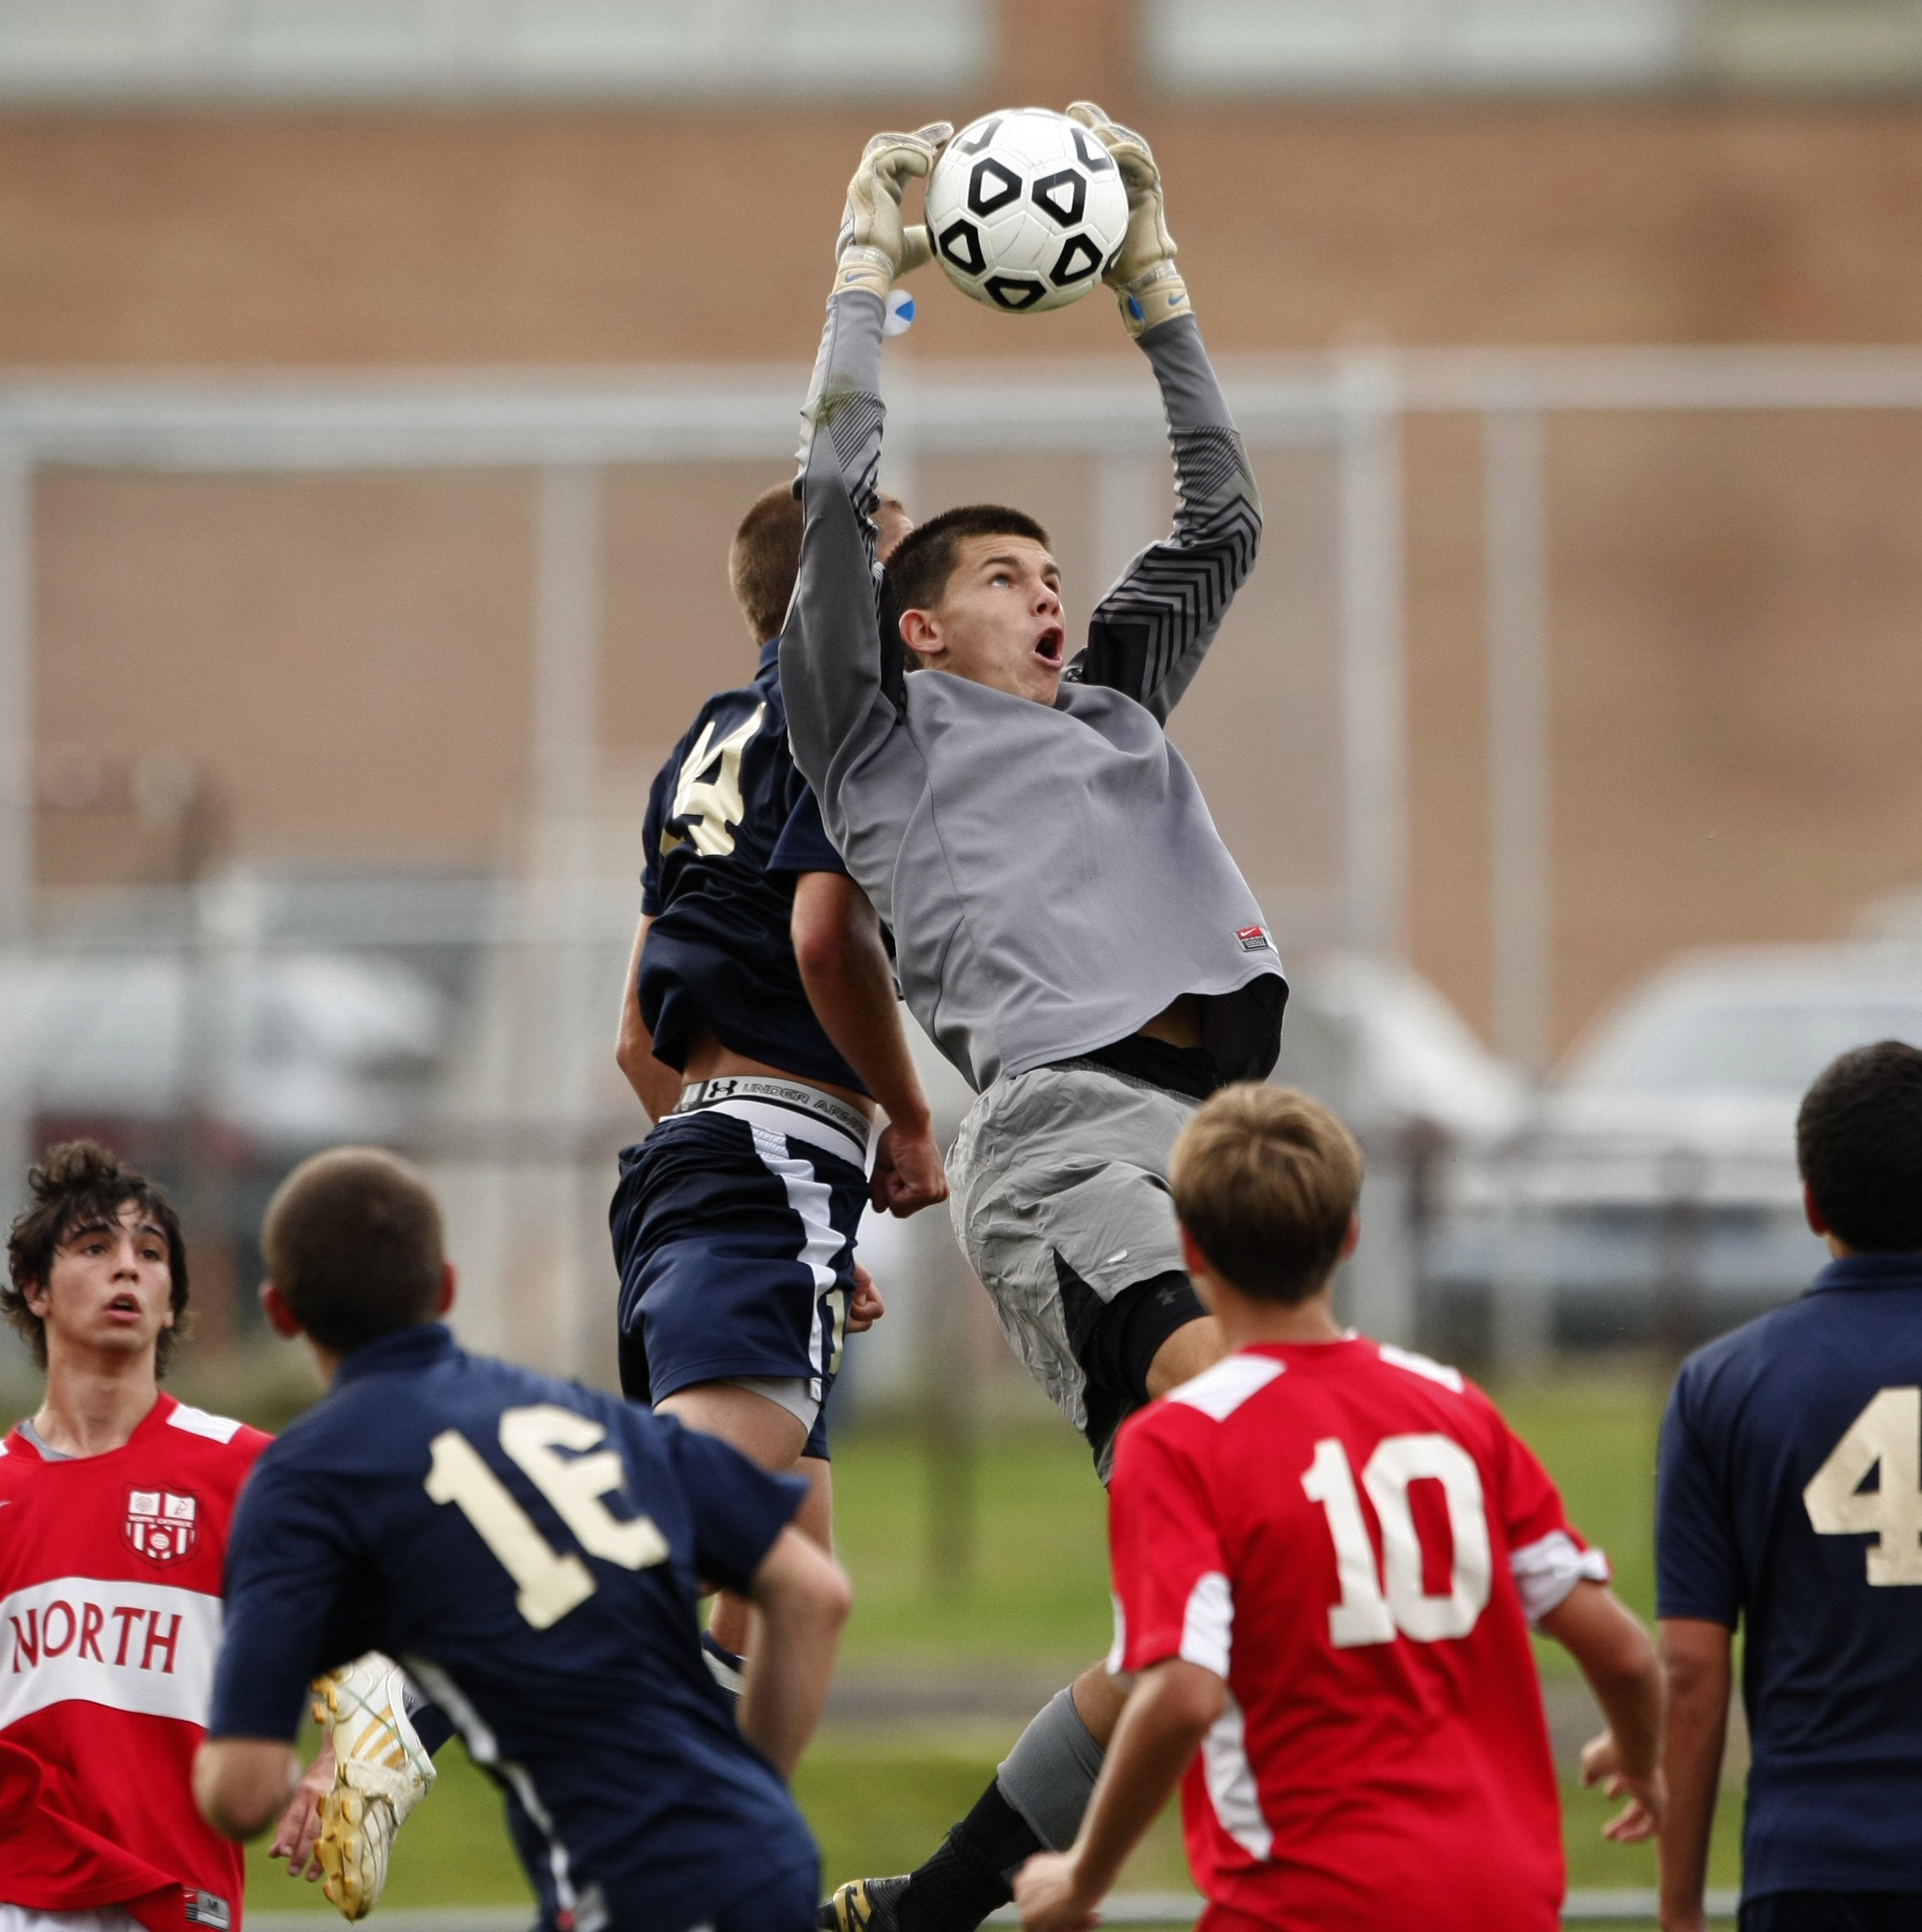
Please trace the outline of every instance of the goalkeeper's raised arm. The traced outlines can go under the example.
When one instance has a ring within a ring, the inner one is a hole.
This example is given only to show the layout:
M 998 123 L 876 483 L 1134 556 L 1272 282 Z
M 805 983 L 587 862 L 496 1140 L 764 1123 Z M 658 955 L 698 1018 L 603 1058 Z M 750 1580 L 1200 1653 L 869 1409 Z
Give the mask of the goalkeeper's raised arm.
M 904 226 L 899 203 L 908 180 L 926 176 L 951 128 L 938 122 L 911 134 L 879 134 L 869 142 L 850 186 L 836 245 L 835 270 L 823 333 L 804 413 L 798 489 L 806 513 L 800 563 L 781 657 L 783 687 L 796 760 L 816 791 L 827 827 L 859 878 L 870 868 L 856 865 L 841 796 L 851 767 L 881 755 L 903 721 L 902 685 L 905 668 L 897 635 L 884 635 L 879 616 L 874 517 L 884 411 L 879 397 L 880 350 L 887 291 L 895 277 L 929 260 L 925 230 Z M 887 859 L 870 852 L 870 866 Z
M 1176 473 L 1178 508 L 1172 534 L 1138 555 L 1092 614 L 1087 645 L 1066 673 L 1069 681 L 1111 686 L 1138 700 L 1163 722 L 1195 673 L 1235 593 L 1254 566 L 1262 528 L 1259 499 L 1246 452 L 1202 345 L 1166 224 L 1160 172 L 1142 137 L 1111 122 L 1096 104 L 1081 101 L 1067 110 L 1103 144 L 1122 177 L 1130 204 L 1128 230 L 1105 278 L 1116 293 L 1124 325 L 1150 360 L 1161 390 Z

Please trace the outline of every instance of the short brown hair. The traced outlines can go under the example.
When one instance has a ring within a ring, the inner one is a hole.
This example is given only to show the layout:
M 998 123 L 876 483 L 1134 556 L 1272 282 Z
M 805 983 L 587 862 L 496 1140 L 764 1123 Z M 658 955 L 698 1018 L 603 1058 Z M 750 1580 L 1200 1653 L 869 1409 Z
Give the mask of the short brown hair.
M 411 1165 L 381 1148 L 349 1146 L 329 1150 L 302 1163 L 282 1183 L 269 1204 L 263 1225 L 262 1244 L 269 1275 L 301 1328 L 321 1346 L 342 1355 L 389 1333 L 422 1325 L 433 1315 L 445 1265 L 439 1206 L 423 1178 Z
M 803 521 L 803 508 L 788 484 L 768 489 L 755 500 L 738 528 L 729 548 L 728 565 L 729 588 L 758 645 L 778 635 L 783 627 L 798 573 Z
M 1177 1215 L 1214 1271 L 1238 1291 L 1256 1299 L 1295 1305 L 1319 1290 L 1335 1267 L 1358 1200 L 1364 1168 L 1361 1149 L 1342 1122 L 1315 1100 L 1293 1089 L 1242 1083 L 1222 1088 L 1203 1104 L 1177 1140 L 1170 1171 Z
M 804 521 L 803 509 L 791 485 L 783 485 L 764 493 L 751 506 L 731 542 L 728 557 L 729 587 L 757 645 L 764 645 L 782 631 L 797 577 Z M 898 499 L 883 492 L 879 497 L 879 506 L 907 513 Z
M 173 1326 L 161 1331 L 157 1340 L 156 1371 L 164 1375 L 175 1349 L 188 1332 L 189 1275 L 185 1248 L 177 1214 L 165 1193 L 145 1174 L 92 1140 L 81 1140 L 54 1145 L 29 1172 L 30 1204 L 12 1223 L 8 1246 L 10 1283 L 0 1290 L 0 1311 L 26 1340 L 39 1369 L 47 1368 L 45 1320 L 26 1304 L 30 1287 L 46 1288 L 57 1250 L 81 1232 L 114 1224 L 130 1201 L 150 1216 L 167 1239 Z
M 951 509 L 915 528 L 897 547 L 887 564 L 887 581 L 898 611 L 935 609 L 940 603 L 958 560 L 961 544 L 969 537 L 1014 535 L 1049 547 L 1051 540 L 1044 528 L 1027 513 L 1001 505 L 981 504 Z

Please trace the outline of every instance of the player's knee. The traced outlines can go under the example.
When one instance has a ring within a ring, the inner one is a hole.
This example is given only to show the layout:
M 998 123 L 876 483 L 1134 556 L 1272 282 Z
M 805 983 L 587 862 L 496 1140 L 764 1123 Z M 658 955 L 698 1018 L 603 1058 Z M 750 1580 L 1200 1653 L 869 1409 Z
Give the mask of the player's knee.
M 1094 1739 L 1105 1751 L 1126 1701 L 1126 1690 L 1123 1682 L 1117 1679 L 1109 1670 L 1105 1659 L 1091 1667 L 1075 1679 L 1071 1688 L 1076 1712 Z
M 1031 1722 L 997 1771 L 997 1782 L 1007 1800 L 1027 1822 L 1044 1846 L 1063 1850 L 1074 1841 L 1105 1756 L 1103 1742 L 1097 1738 L 1078 1708 L 1073 1688 L 1060 1691 Z
M 1204 1314 L 1195 1316 L 1169 1335 L 1155 1351 L 1146 1375 L 1147 1393 L 1156 1399 L 1197 1376 L 1230 1352 L 1215 1318 Z
M 1080 1353 L 1083 1366 L 1091 1380 L 1117 1393 L 1129 1407 L 1139 1407 L 1201 1372 L 1226 1353 L 1217 1325 L 1204 1310 L 1184 1271 L 1173 1269 L 1122 1288 L 1103 1308 Z

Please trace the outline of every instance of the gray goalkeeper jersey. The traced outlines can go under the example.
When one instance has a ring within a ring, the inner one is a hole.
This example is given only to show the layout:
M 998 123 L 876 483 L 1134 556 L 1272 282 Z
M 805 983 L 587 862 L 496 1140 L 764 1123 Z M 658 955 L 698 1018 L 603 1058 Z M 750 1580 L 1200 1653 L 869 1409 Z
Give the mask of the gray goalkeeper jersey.
M 816 792 L 829 836 L 895 935 L 903 996 L 934 1041 L 978 1092 L 999 1080 L 1119 1042 L 1186 992 L 1202 996 L 1202 1042 L 1225 1078 L 1264 1078 L 1276 1061 L 1286 984 L 1261 911 L 1217 833 L 1196 780 L 1162 729 L 1254 561 L 1261 528 L 1256 487 L 1192 317 L 1166 321 L 1139 339 L 1162 389 L 1180 499 L 1173 534 L 1142 553 L 1099 606 L 1051 708 L 938 671 L 909 673 L 874 558 L 874 511 L 884 411 L 879 394 L 882 303 L 858 290 L 833 297 L 805 417 L 800 484 L 806 516 L 799 575 L 780 651 L 780 673 L 795 758 Z

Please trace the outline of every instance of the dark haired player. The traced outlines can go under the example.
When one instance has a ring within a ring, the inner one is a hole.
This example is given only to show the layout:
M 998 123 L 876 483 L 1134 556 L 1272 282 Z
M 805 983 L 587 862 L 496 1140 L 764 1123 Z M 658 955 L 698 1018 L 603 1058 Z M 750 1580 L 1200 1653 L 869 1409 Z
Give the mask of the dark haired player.
M 271 1280 L 263 1299 L 277 1331 L 306 1335 L 330 1392 L 260 1455 L 231 1527 L 226 1577 L 226 1621 L 193 1789 L 206 1818 L 237 1838 L 261 1830 L 283 1804 L 299 1766 L 290 1745 L 314 1674 L 373 1647 L 400 1657 L 504 1793 L 511 1831 L 552 1932 L 798 1932 L 811 1921 L 819 1858 L 785 1784 L 823 1699 L 848 1592 L 831 1559 L 790 1525 L 804 1485 L 761 1471 L 726 1444 L 602 1393 L 461 1351 L 441 1321 L 455 1292 L 434 1199 L 411 1168 L 377 1149 L 341 1148 L 304 1163 L 274 1196 L 262 1235 Z M 727 1583 L 754 1603 L 762 1628 L 736 1720 L 698 1646 L 697 1594 L 704 1577 Z
M 1262 523 L 1255 485 L 1175 268 L 1157 167 L 1141 138 L 1078 102 L 1091 166 L 1118 169 L 1129 193 L 1130 226 L 1107 277 L 1162 389 L 1180 501 L 1170 537 L 1144 551 L 1095 609 L 1085 648 L 1069 661 L 1059 573 L 1040 524 L 1022 512 L 981 505 L 935 517 L 899 545 L 877 590 L 874 515 L 884 409 L 879 393 L 885 300 L 894 276 L 926 257 L 926 234 L 903 230 L 899 202 L 907 177 L 928 172 L 947 126 L 872 140 L 850 187 L 825 332 L 809 399 L 800 483 L 807 523 L 780 668 L 796 759 L 814 788 L 829 835 L 895 936 L 903 995 L 926 1030 L 979 1096 L 950 1156 L 955 1229 L 1010 1342 L 1059 1410 L 1087 1439 L 1104 1478 L 1121 1419 L 1217 1359 L 1220 1338 L 1187 1282 L 1166 1184 L 1169 1149 L 1198 1102 L 1226 1080 L 1265 1076 L 1276 1061 L 1286 985 L 1260 910 L 1215 831 L 1197 783 L 1163 731 L 1254 561 Z M 1072 1839 L 1121 1700 L 1097 1667 L 1037 1717 L 969 1817 L 919 1872 L 843 1888 L 824 1922 L 918 1932 L 972 1926 L 1010 1895 L 1004 1874 L 1035 1850 Z
M 1752 1750 L 1744 1830 L 1741 1932 L 1907 1932 L 1922 1925 L 1922 1050 L 1892 1040 L 1843 1055 L 1817 1079 L 1801 1104 L 1796 1138 L 1808 1220 L 1833 1256 L 1802 1297 L 1701 1349 L 1682 1365 L 1661 1429 L 1657 1492 L 1657 1612 L 1671 1693 L 1665 1758 L 1671 1802 L 1661 1843 L 1661 1924 L 1671 1932 L 1701 1932 L 1708 1846 L 1721 1778 L 1735 1626 L 1746 1625 L 1742 1690 Z
M 0 1443 L 0 1918 L 10 1932 L 52 1932 L 63 1926 L 162 1931 L 237 1924 L 245 1877 L 240 1853 L 204 1825 L 192 1802 L 189 1768 L 205 1724 L 220 1628 L 221 1568 L 234 1498 L 267 1437 L 238 1423 L 182 1404 L 157 1386 L 183 1331 L 189 1300 L 187 1260 L 177 1214 L 162 1192 L 142 1174 L 94 1142 L 56 1145 L 30 1173 L 30 1204 L 12 1226 L 0 1306 L 46 1375 L 42 1405 Z
M 1079 1932 L 1179 1778 L 1189 1866 L 1208 1903 L 1200 1931 L 1558 1932 L 1565 1875 L 1557 1793 L 1529 1628 L 1542 1629 L 1572 1651 L 1610 1725 L 1585 1754 L 1585 1774 L 1605 1765 L 1633 1798 L 1609 1834 L 1645 1837 L 1661 1816 L 1661 1671 L 1649 1634 L 1606 1588 L 1607 1561 L 1573 1534 L 1551 1479 L 1483 1394 L 1449 1367 L 1346 1331 L 1333 1315 L 1334 1272 L 1355 1243 L 1362 1157 L 1345 1128 L 1311 1099 L 1289 1090 L 1245 1084 L 1218 1093 L 1201 1108 L 1177 1144 L 1170 1176 L 1190 1274 L 1234 1352 L 1123 1426 L 1110 1491 L 1116 1639 L 1108 1666 L 1133 1685 L 1084 1824 L 1071 1852 L 1031 1860 L 1015 1886 L 1029 1932 Z
M 878 920 L 831 844 L 792 756 L 776 661 L 800 549 L 802 509 L 786 487 L 765 492 L 747 512 L 729 550 L 729 582 L 760 657 L 754 682 L 709 698 L 655 780 L 645 822 L 643 910 L 623 1002 L 617 1058 L 656 1126 L 644 1142 L 624 1152 L 610 1218 L 620 1279 L 620 1365 L 624 1393 L 731 1443 L 764 1468 L 804 1475 L 811 1489 L 797 1522 L 825 1548 L 831 1547 L 831 1491 L 824 1409 L 847 1333 L 867 1326 L 881 1304 L 854 1262 L 854 1235 L 867 1204 L 904 1215 L 946 1197 L 946 1184 L 924 1096 L 907 1051 Z M 719 1682 L 736 1687 L 748 1628 L 747 1606 L 724 1593 L 703 1640 Z M 899 503 L 879 505 L 883 549 L 911 527 Z M 888 1113 L 868 1180 L 868 1144 L 877 1099 Z
M 222 1924 L 239 1909 L 239 1854 L 208 1831 L 194 1809 L 188 1777 L 210 1694 L 226 1535 L 235 1494 L 267 1436 L 162 1395 L 156 1385 L 185 1327 L 187 1261 L 177 1215 L 161 1189 L 94 1142 L 57 1145 L 29 1176 L 32 1201 L 13 1226 L 0 1309 L 26 1338 L 48 1379 L 45 1403 L 0 1448 L 0 1507 L 14 1509 L 0 1539 L 0 1617 L 13 1642 L 0 1700 L 0 1831 L 13 1856 L 0 1882 L 0 1932 L 26 1932 L 5 1907 L 126 1899 L 127 1918 L 100 1924 Z M 337 1714 L 269 1850 L 312 1881 L 325 1874 L 327 1894 L 350 1920 L 371 1910 L 384 1884 L 393 1833 L 435 1775 L 428 1752 L 452 1734 L 429 1712 L 417 1735 L 406 1714 L 419 1694 L 389 1659 L 370 1654 L 334 1672 L 320 1689 Z M 365 1816 L 346 1818 L 349 1791 L 371 1779 L 385 1802 Z M 404 1737 L 413 1758 L 397 1768 L 366 1762 Z M 31 1922 L 48 1930 L 69 1922 L 54 1909 Z

